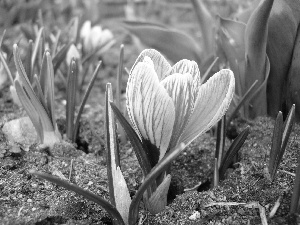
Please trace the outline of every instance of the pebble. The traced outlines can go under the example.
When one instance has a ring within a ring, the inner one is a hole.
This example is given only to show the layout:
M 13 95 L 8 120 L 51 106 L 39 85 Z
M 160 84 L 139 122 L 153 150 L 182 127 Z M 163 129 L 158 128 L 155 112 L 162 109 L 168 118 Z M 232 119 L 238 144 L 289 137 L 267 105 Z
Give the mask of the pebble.
M 193 214 L 188 218 L 193 221 L 199 219 L 200 217 L 201 216 L 199 211 L 194 211 Z
M 4 124 L 2 130 L 8 140 L 14 143 L 18 143 L 27 147 L 37 142 L 37 134 L 33 125 L 29 117 L 20 117 L 22 118 L 12 120 Z

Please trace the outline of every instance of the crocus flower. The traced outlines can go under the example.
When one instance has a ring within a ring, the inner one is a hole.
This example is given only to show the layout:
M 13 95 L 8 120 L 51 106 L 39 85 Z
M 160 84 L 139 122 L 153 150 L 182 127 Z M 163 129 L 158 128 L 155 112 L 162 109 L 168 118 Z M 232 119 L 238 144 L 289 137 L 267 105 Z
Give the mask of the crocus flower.
M 81 57 L 79 52 L 75 46 L 76 45 L 72 44 L 69 49 L 66 56 L 66 61 L 68 66 L 70 65 L 72 57 L 73 58 L 78 59 L 78 61 Z
M 91 25 L 91 21 L 85 21 L 80 31 L 80 38 L 82 38 L 84 51 L 87 53 L 89 53 L 93 51 L 97 48 L 99 48 L 107 44 L 111 41 L 113 40 L 113 35 L 111 31 L 107 29 L 102 29 L 102 27 L 98 25 L 92 27 Z
M 231 70 L 222 70 L 215 74 L 205 83 L 201 85 L 200 73 L 196 62 L 188 60 L 181 60 L 172 67 L 168 62 L 158 51 L 151 49 L 146 49 L 138 57 L 130 72 L 126 92 L 127 97 L 126 104 L 129 117 L 134 128 L 142 143 L 146 146 L 145 150 L 148 156 L 150 165 L 153 167 L 163 158 L 167 151 L 171 151 L 176 148 L 179 144 L 184 143 L 186 146 L 209 129 L 222 118 L 229 106 L 233 96 L 235 83 L 234 75 Z M 157 188 L 150 191 L 144 194 L 144 202 L 147 208 L 151 213 L 155 214 L 163 210 L 167 202 L 167 195 L 171 179 L 171 175 L 163 172 L 160 179 L 157 182 Z
M 233 96 L 235 83 L 234 75 L 231 70 L 226 69 L 222 70 L 215 74 L 205 83 L 201 84 L 200 77 L 200 73 L 196 62 L 184 59 L 178 62 L 172 67 L 168 62 L 158 51 L 151 49 L 146 49 L 138 57 L 130 72 L 126 93 L 127 97 L 126 103 L 129 116 L 135 130 L 142 142 L 149 144 L 159 151 L 154 154 L 158 154 L 155 164 L 162 159 L 166 152 L 175 148 L 181 143 L 188 145 L 200 135 L 207 131 L 217 122 L 222 118 L 228 108 Z

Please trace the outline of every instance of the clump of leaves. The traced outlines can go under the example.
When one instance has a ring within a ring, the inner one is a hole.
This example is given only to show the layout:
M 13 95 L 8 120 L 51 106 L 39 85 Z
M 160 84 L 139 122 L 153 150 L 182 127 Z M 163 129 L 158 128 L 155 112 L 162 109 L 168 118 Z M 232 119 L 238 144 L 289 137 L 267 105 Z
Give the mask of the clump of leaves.
M 53 147 L 53 145 L 61 140 L 61 135 L 58 130 L 56 122 L 55 112 L 54 107 L 54 73 L 52 61 L 51 56 L 49 51 L 45 51 L 43 58 L 41 67 L 40 76 L 34 75 L 35 83 L 37 87 L 37 94 L 33 89 L 33 88 L 20 58 L 18 47 L 15 43 L 13 49 L 14 59 L 17 70 L 17 76 L 14 81 L 14 85 L 16 89 L 19 99 L 31 120 L 36 130 L 40 140 L 41 144 L 48 147 Z

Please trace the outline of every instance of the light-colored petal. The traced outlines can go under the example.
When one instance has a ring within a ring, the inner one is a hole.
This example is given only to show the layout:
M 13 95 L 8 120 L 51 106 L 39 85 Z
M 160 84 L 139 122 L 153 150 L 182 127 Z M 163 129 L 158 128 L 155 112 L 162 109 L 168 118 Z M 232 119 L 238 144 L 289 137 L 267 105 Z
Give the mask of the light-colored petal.
M 193 81 L 193 77 L 189 73 L 183 74 L 175 73 L 165 78 L 161 83 L 165 88 L 172 99 L 175 107 L 175 120 L 174 124 L 173 131 L 169 147 L 171 149 L 177 145 L 177 141 L 179 137 L 183 132 L 189 120 L 194 104 L 192 89 Z
M 201 84 L 201 80 L 200 73 L 197 63 L 194 61 L 183 59 L 178 62 L 172 67 L 170 71 L 168 71 L 167 76 L 176 73 L 184 74 L 187 73 L 191 74 L 193 78 L 193 87 L 192 85 L 193 93 L 193 98 L 196 98 L 198 90 Z M 194 100 L 195 102 L 195 99 Z
M 98 47 L 101 43 L 102 34 L 102 30 L 101 26 L 94 26 L 91 31 L 90 38 L 91 43 L 93 48 L 94 48 Z
M 215 74 L 204 84 L 200 87 L 198 95 L 195 103 L 195 107 L 191 116 L 188 124 L 183 134 L 179 139 L 178 143 L 182 142 L 187 145 L 199 136 L 211 128 L 214 124 L 220 120 L 227 110 L 231 102 L 234 91 L 235 83 L 234 76 L 231 70 L 224 69 Z
M 80 59 L 80 54 L 78 50 L 77 49 L 74 44 L 72 44 L 69 49 L 67 53 L 66 60 L 68 66 L 70 65 L 71 61 L 71 60 L 74 56 L 75 59 Z
M 157 51 L 154 49 L 146 49 L 142 51 L 135 62 L 135 63 L 132 68 L 132 70 L 134 69 L 136 65 L 140 62 L 143 62 L 145 57 L 147 56 L 152 60 L 154 65 L 154 69 L 160 81 L 165 77 L 167 73 L 171 68 L 171 66 L 161 53 Z
M 152 65 L 146 62 L 139 62 L 131 72 L 127 85 L 126 96 L 127 94 L 127 99 L 126 103 L 129 116 L 133 126 L 143 139 L 148 140 L 160 150 L 159 160 L 163 157 L 168 148 L 169 143 L 175 118 L 175 111 L 173 101 L 165 89 L 160 83 Z
M 110 30 L 106 29 L 105 29 L 102 31 L 100 44 L 101 46 L 105 44 L 106 44 L 113 39 L 113 34 Z
M 85 39 L 85 38 L 90 36 L 91 30 L 91 21 L 85 21 L 82 26 L 80 32 L 80 37 L 81 39 Z

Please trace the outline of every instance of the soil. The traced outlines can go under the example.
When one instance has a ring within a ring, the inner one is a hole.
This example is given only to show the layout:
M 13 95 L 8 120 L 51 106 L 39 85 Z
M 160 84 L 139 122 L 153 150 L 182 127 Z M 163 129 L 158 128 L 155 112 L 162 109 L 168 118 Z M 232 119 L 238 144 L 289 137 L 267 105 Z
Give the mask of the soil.
M 106 171 L 105 143 L 103 133 L 103 122 L 101 118 L 92 130 L 88 119 L 83 119 L 80 135 L 82 139 L 89 143 L 88 154 L 76 149 L 74 145 L 66 142 L 58 143 L 51 152 L 53 157 L 33 144 L 27 152 L 19 145 L 20 151 L 16 153 L 10 149 L 17 147 L 8 142 L 1 133 L 1 148 L 6 150 L 0 160 L 0 188 L 1 192 L 0 205 L 1 224 L 111 224 L 110 218 L 101 207 L 70 191 L 44 180 L 32 176 L 28 171 L 32 169 L 53 174 L 91 191 L 96 194 L 108 199 L 108 189 Z M 144 224 L 261 224 L 260 212 L 257 208 L 244 205 L 256 202 L 265 208 L 269 224 L 297 224 L 297 216 L 289 216 L 289 210 L 297 160 L 298 151 L 300 144 L 299 136 L 300 126 L 296 123 L 275 180 L 271 183 L 265 173 L 274 122 L 271 118 L 263 117 L 249 122 L 238 120 L 238 133 L 249 124 L 251 131 L 239 154 L 239 162 L 228 173 L 226 179 L 214 188 L 210 187 L 205 191 L 199 191 L 195 188 L 177 196 L 174 201 L 169 204 L 164 211 L 156 215 L 149 215 L 141 203 L 140 217 Z M 179 187 L 189 189 L 211 179 L 216 139 L 208 132 L 200 137 L 189 146 L 172 164 L 172 178 Z M 121 164 L 123 173 L 131 193 L 133 196 L 141 182 L 142 175 L 130 143 L 121 144 Z M 25 113 L 11 104 L 14 110 L 2 116 L 2 123 Z M 268 216 L 274 205 L 279 199 L 280 205 L 272 219 Z M 239 203 L 242 205 L 225 205 L 230 203 Z M 195 219 L 191 221 L 191 216 L 199 214 Z M 230 140 L 227 140 L 226 145 L 230 145 Z

